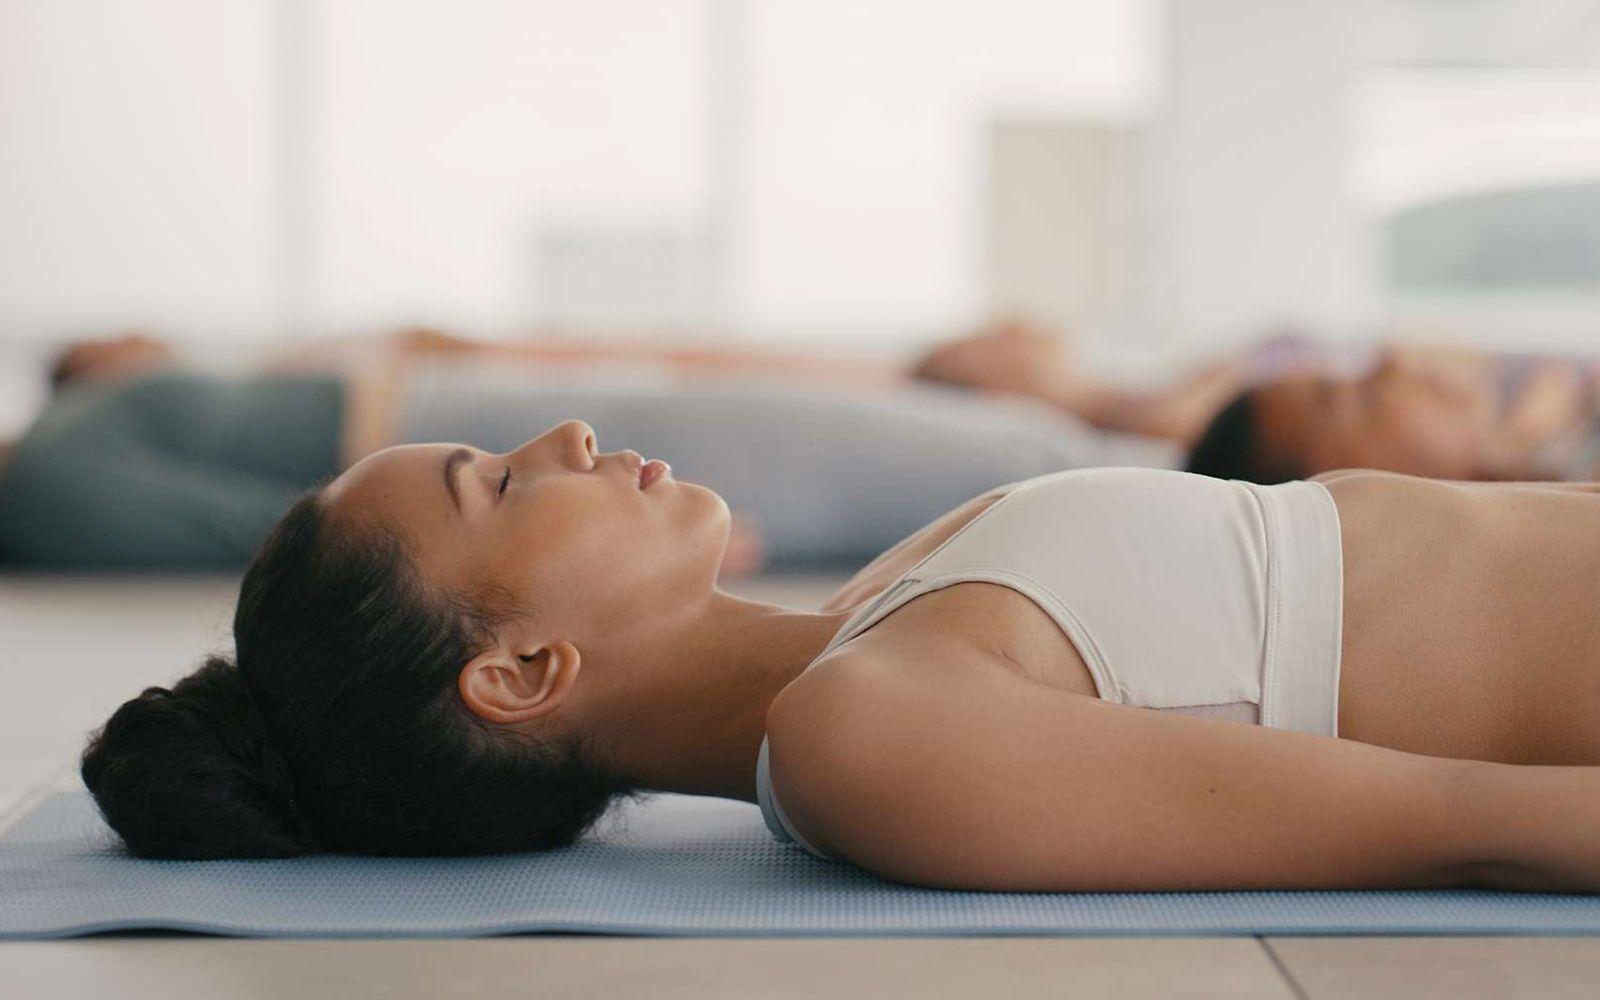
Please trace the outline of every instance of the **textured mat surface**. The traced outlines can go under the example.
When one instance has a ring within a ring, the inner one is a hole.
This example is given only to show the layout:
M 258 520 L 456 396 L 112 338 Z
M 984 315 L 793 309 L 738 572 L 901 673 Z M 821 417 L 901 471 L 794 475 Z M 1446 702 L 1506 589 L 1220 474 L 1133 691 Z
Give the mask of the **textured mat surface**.
M 155 928 L 250 936 L 464 936 L 553 931 L 656 935 L 917 935 L 1079 934 L 1088 935 L 1461 933 L 1531 934 L 1600 933 L 1600 897 L 1457 892 L 1085 894 L 994 894 L 923 890 L 888 884 L 769 840 L 754 805 L 664 795 L 618 812 L 581 845 L 553 854 L 464 859 L 403 860 L 323 857 L 261 862 L 151 862 L 129 858 L 80 792 L 48 797 L 0 840 L 0 937 L 56 937 L 124 929 Z

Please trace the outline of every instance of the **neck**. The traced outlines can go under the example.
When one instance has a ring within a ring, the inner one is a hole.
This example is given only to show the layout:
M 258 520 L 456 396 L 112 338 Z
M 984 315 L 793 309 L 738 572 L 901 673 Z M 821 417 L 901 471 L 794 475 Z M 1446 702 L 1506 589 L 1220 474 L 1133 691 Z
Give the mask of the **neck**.
M 806 612 L 745 600 L 714 589 L 705 604 L 688 610 L 678 623 L 654 634 L 647 653 L 651 669 L 629 676 L 627 698 L 632 712 L 612 714 L 605 728 L 624 733 L 603 752 L 623 780 L 639 788 L 755 801 L 755 769 L 768 709 L 774 698 L 810 664 L 848 617 L 850 612 Z

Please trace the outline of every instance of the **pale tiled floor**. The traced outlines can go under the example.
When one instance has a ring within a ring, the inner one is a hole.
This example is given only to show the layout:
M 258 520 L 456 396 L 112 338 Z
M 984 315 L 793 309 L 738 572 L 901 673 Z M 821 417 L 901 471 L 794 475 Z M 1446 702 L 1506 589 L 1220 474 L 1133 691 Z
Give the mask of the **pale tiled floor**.
M 679 940 L 542 937 L 455 941 L 248 941 L 140 935 L 59 942 L 0 942 L 0 997 L 258 997 L 334 998 L 481 995 L 709 997 L 808 996 L 1002 997 L 1071 995 L 1265 997 L 1575 997 L 1600 995 L 1600 939 L 1448 938 L 792 940 Z M 65 772 L 87 731 L 143 685 L 169 682 L 192 668 L 206 649 L 226 647 L 234 583 L 230 578 L 94 579 L 0 577 L 0 815 L 13 811 L 30 789 Z M 765 580 L 744 589 L 767 599 L 808 607 L 828 590 L 825 578 Z

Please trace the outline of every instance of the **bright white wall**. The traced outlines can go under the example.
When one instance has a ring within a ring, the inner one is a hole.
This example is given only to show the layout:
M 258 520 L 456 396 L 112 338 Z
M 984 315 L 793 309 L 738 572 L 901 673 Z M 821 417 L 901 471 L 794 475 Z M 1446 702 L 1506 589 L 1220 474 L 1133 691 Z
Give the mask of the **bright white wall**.
M 0 5 L 0 340 L 110 325 L 178 320 L 192 328 L 266 329 L 277 322 L 275 176 L 269 145 L 274 93 L 270 83 L 271 28 L 268 5 L 252 2 L 199 3 L 182 0 L 8 0 Z
M 1153 2 L 1003 0 L 959 4 L 893 0 L 811 3 L 765 0 L 752 6 L 749 95 L 749 206 L 738 241 L 745 251 L 736 281 L 740 311 L 751 321 L 839 331 L 944 325 L 966 320 L 986 310 L 984 223 L 984 142 L 992 119 L 1034 115 L 1116 122 L 1136 119 L 1151 110 L 1160 83 L 1159 6 Z
M 455 3 L 399 4 L 377 0 L 332 0 L 319 6 L 315 41 L 318 101 L 312 136 L 314 247 L 313 327 L 339 327 L 422 318 L 487 326 L 515 325 L 539 315 L 535 251 L 542 232 L 580 222 L 601 230 L 611 227 L 698 225 L 708 186 L 705 42 L 709 6 L 702 0 L 475 0 Z
M 667 247 L 667 266 L 716 269 L 711 307 L 724 329 L 879 337 L 956 323 L 985 309 L 982 139 L 992 118 L 1038 113 L 1124 121 L 1143 112 L 1156 96 L 1158 0 L 1006 0 L 960 3 L 751 0 L 461 0 L 447 5 L 335 0 L 5 0 L 0 5 L 0 338 L 15 343 L 135 322 L 200 337 L 358 328 L 419 319 L 501 329 L 584 308 L 584 299 L 539 286 L 554 273 L 577 287 L 607 254 L 636 263 Z M 539 255 L 554 232 L 579 249 L 553 266 Z
M 1542 171 L 1588 161 L 1592 96 L 1531 100 L 1503 115 L 1504 84 L 1450 103 L 1450 129 L 1407 120 L 1393 85 L 1376 101 L 1398 114 L 1360 117 L 1373 68 L 1402 64 L 1426 78 L 1465 65 L 1574 70 L 1580 91 L 1600 65 L 1600 0 L 1436 2 L 1420 0 L 1005 0 L 928 3 L 911 0 L 459 0 L 450 4 L 341 0 L 0 0 L 0 349 L 112 325 L 149 324 L 189 336 L 339 329 L 425 319 L 491 330 L 573 315 L 637 293 L 648 315 L 651 272 L 677 268 L 724 330 L 882 341 L 947 328 L 988 310 L 1001 283 L 987 275 L 985 139 L 998 121 L 1142 129 L 1153 114 L 1150 233 L 1139 232 L 1137 295 L 1153 344 L 1207 351 L 1282 318 L 1350 333 L 1375 316 L 1370 235 L 1353 234 L 1383 199 L 1413 198 L 1515 152 Z
M 1441 72 L 1416 69 L 1396 69 L 1365 72 L 1355 88 L 1353 107 L 1358 125 L 1351 164 L 1356 196 L 1367 211 L 1387 213 L 1433 200 L 1533 184 L 1586 180 L 1600 176 L 1600 69 L 1474 68 Z
M 1156 184 L 1163 226 L 1155 279 L 1162 291 L 1159 322 L 1169 330 L 1169 341 L 1193 352 L 1258 336 L 1271 324 L 1291 321 L 1340 336 L 1366 319 L 1370 283 L 1358 250 L 1349 181 L 1350 92 L 1362 5 L 1310 0 L 1168 0 L 1170 94 L 1156 135 Z

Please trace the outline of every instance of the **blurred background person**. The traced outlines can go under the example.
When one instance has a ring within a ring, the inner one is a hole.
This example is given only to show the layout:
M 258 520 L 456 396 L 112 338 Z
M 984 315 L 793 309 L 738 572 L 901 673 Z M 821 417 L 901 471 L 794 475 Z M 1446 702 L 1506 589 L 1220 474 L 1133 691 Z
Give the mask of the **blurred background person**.
M 1267 483 L 1306 477 L 1334 469 L 1366 467 L 1437 478 L 1464 480 L 1594 480 L 1600 470 L 1600 358 L 1493 353 L 1457 346 L 1419 343 L 1388 343 L 1368 352 L 1350 347 L 1333 353 L 1309 341 L 1280 339 L 1263 344 L 1246 362 L 1259 380 L 1218 410 L 1193 446 L 1186 468 L 1208 475 Z
M 701 392 L 686 377 L 754 409 L 770 380 L 859 419 L 858 446 L 902 444 L 895 419 L 957 441 L 993 438 L 995 407 L 1031 406 L 1030 416 L 1191 446 L 1221 474 L 1297 475 L 1333 462 L 1475 477 L 1587 474 L 1584 388 L 1536 365 L 1512 381 L 1398 358 L 1369 371 L 1288 369 L 1244 397 L 1256 330 L 1317 329 L 1333 355 L 1391 328 L 1435 328 L 1474 353 L 1560 356 L 1594 351 L 1600 282 L 1600 2 L 1328 5 L 1307 0 L 1156 0 L 852 5 L 605 0 L 585 5 L 477 0 L 466 7 L 140 0 L 103 9 L 15 0 L 0 10 L 0 438 L 20 440 L 11 488 L 37 442 L 111 403 L 47 392 L 36 375 L 53 362 L 63 386 L 110 377 L 94 400 L 162 396 L 265 378 L 262 358 L 302 357 L 295 378 L 338 377 L 321 391 L 320 429 L 269 435 L 248 405 L 212 422 L 211 456 L 280 455 L 295 481 L 348 460 L 347 435 L 373 445 L 405 434 L 347 433 L 326 416 L 388 364 L 395 338 L 334 338 L 335 331 L 393 329 L 419 321 L 477 335 L 410 334 L 433 373 L 398 404 L 443 413 L 446 398 L 505 408 L 524 388 L 489 389 L 568 362 L 606 369 L 560 375 L 567 402 L 622 446 L 638 446 L 601 405 L 664 433 L 667 417 L 641 418 L 636 400 Z M 790 491 L 747 518 L 781 554 L 814 520 L 843 537 L 890 529 L 861 499 L 869 486 L 913 509 L 926 489 L 909 460 L 826 491 Z M 837 456 L 789 405 L 740 424 L 799 474 L 836 475 L 818 456 Z M 82 345 L 57 359 L 58 345 L 81 330 L 160 329 L 168 338 Z M 203 420 L 128 419 L 101 440 L 172 426 L 196 437 Z M 192 368 L 132 378 L 172 346 Z M 255 452 L 229 444 L 229 427 L 268 437 Z M 125 467 L 157 469 L 153 455 L 128 445 Z M 972 460 L 956 476 L 1010 473 Z M 1069 449 L 1072 462 L 1103 460 L 1092 445 Z
M 927 511 L 967 499 L 998 483 L 1089 464 L 1171 464 L 1178 444 L 1097 431 L 1071 411 L 1080 398 L 1096 400 L 1095 424 L 1113 430 L 1121 413 L 1138 414 L 1140 431 L 1194 408 L 1189 397 L 1217 381 L 1209 375 L 1155 394 L 1094 387 L 1071 366 L 1058 337 L 1008 326 L 951 341 L 913 365 L 789 354 L 731 344 L 612 341 L 600 346 L 552 337 L 487 343 L 428 329 L 304 345 L 265 363 L 263 373 L 222 375 L 185 366 L 173 345 L 145 333 L 72 343 L 49 367 L 53 397 L 0 465 L 0 560 L 49 568 L 215 568 L 242 564 L 295 495 L 378 449 L 403 442 L 454 440 L 503 451 L 538 427 L 577 415 L 725 493 L 741 516 L 723 569 L 731 575 L 752 572 L 766 560 L 812 563 L 864 558 L 915 529 Z M 948 383 L 969 374 L 991 394 L 917 384 L 931 364 Z M 1031 381 L 1000 386 L 988 374 L 1025 368 Z

